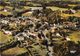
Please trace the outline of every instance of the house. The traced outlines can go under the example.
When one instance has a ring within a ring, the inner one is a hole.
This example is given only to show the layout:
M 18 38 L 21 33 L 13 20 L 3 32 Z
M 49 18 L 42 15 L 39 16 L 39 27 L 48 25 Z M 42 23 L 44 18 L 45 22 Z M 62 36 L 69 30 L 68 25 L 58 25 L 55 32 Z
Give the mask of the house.
M 23 41 L 24 39 L 23 34 L 21 33 L 18 34 L 14 37 L 19 41 Z
M 55 35 L 60 37 L 61 35 L 59 33 L 55 33 L 57 34 Z
M 7 12 L 12 11 L 8 8 L 4 8 L 0 10 L 1 11 Z
M 24 37 L 17 37 L 15 38 L 19 41 L 23 41 L 24 39 Z
M 72 14 L 76 13 L 76 11 L 71 9 L 70 8 L 71 13 L 74 13 Z
M 75 52 L 76 54 L 76 50 L 70 50 L 70 53 L 74 54 Z
M 68 41 L 72 40 L 68 37 L 64 38 Z
M 2 20 L 1 23 L 8 24 L 9 22 L 10 21 L 4 20 Z
M 12 32 L 11 31 L 3 30 L 3 32 L 7 35 L 12 35 Z
M 29 36 L 24 32 L 20 32 L 22 33 L 18 33 L 15 37 L 18 41 L 22 41 L 25 40 L 25 37 L 29 38 Z

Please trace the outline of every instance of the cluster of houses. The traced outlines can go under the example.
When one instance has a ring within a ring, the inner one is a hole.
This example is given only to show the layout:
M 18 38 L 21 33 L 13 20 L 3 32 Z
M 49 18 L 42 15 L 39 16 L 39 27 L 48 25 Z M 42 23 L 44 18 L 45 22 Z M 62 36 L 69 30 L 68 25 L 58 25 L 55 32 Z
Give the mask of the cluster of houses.
M 71 39 L 70 40 L 69 35 L 73 30 L 74 32 L 76 28 L 76 31 L 80 31 L 80 18 L 75 17 L 69 17 L 69 19 L 65 21 L 61 21 L 60 23 L 54 23 L 56 22 L 52 23 L 49 23 L 49 21 L 44 21 L 43 23 L 42 19 L 34 17 L 19 17 L 15 18 L 11 17 L 7 18 L 9 17 L 4 17 L 6 18 L 1 18 L 0 21 L 0 31 L 1 31 L 8 35 L 12 35 L 15 39 L 18 39 L 16 40 L 22 42 L 23 47 L 24 46 L 28 45 L 26 46 L 33 44 L 33 43 L 37 43 L 41 44 L 43 41 L 48 48 L 48 44 L 52 44 L 53 46 L 53 41 L 58 41 L 59 39 L 60 38 L 64 39 L 62 40 L 70 41 Z M 73 51 L 70 52 L 75 53 Z M 50 50 L 49 50 L 49 51 L 53 52 Z M 73 20 L 71 19 L 73 18 Z M 53 20 L 55 20 L 54 18 Z M 58 39 L 56 39 L 57 37 Z M 44 41 L 45 39 L 45 43 Z

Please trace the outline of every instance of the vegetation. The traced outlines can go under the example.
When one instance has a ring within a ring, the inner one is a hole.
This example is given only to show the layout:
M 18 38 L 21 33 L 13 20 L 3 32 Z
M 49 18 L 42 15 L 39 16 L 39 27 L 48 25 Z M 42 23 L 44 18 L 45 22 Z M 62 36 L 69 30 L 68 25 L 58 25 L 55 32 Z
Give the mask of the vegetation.
M 33 0 L 31 0 L 32 2 L 28 4 L 27 3 L 24 5 L 18 4 L 23 1 L 27 1 L 27 0 L 0 0 L 6 3 L 8 3 L 7 7 L 5 4 L 4 6 L 0 5 L 0 15 L 12 15 L 12 13 L 14 17 L 8 17 L 10 18 L 6 17 L 5 17 L 0 20 L 5 20 L 9 22 L 7 24 L 2 22 L 2 21 L 0 23 L 2 23 L 0 26 L 2 31 L 2 27 L 4 30 L 8 30 L 12 31 L 12 35 L 7 35 L 5 34 L 1 31 L 0 32 L 0 46 L 1 44 L 0 48 L 4 49 L 4 45 L 6 49 L 7 50 L 3 50 L 1 53 L 2 56 L 8 56 L 10 55 L 15 56 L 20 55 L 26 53 L 32 54 L 30 55 L 33 56 L 37 56 L 33 54 L 36 53 L 42 54 L 40 55 L 42 56 L 48 56 L 48 53 L 52 52 L 51 51 L 52 50 L 54 56 L 72 56 L 74 55 L 69 52 L 72 50 L 76 50 L 75 55 L 75 56 L 77 55 L 79 56 L 80 51 L 79 47 L 80 49 L 80 32 L 78 28 L 80 27 L 79 25 L 80 21 L 76 19 L 80 19 L 78 18 L 74 18 L 76 17 L 80 17 L 80 12 L 77 11 L 79 10 L 74 10 L 77 12 L 70 14 L 72 13 L 66 13 L 64 12 L 71 10 L 69 9 L 74 9 L 72 8 L 78 5 L 79 4 L 69 4 L 67 5 L 71 7 L 70 8 L 68 7 L 62 6 L 65 4 L 61 5 L 59 5 L 63 3 L 63 2 L 58 4 L 58 6 L 52 5 L 47 5 L 53 0 L 37 0 L 39 1 L 34 0 L 36 3 L 33 2 Z M 38 10 L 38 9 L 32 11 L 30 6 L 42 6 L 43 8 L 42 10 Z M 7 8 L 10 10 L 8 11 L 4 11 L 4 9 L 5 9 Z M 68 38 L 68 35 L 70 39 L 69 41 L 65 38 Z M 7 46 L 10 45 L 12 45 L 8 47 L 11 47 L 7 49 L 6 45 Z M 48 50 L 49 48 L 53 48 L 50 51 Z M 16 43 L 13 47 L 13 45 L 15 41 Z M 26 10 L 30 9 L 30 12 Z M 69 19 L 70 20 L 65 20 L 65 19 Z M 21 56 L 25 56 L 27 55 L 23 55 Z M 26 17 L 25 17 L 23 16 L 28 16 Z M 70 16 L 71 18 L 71 19 L 69 18 Z M 63 1 L 65 0 L 60 0 Z M 8 20 L 5 19 L 7 18 Z M 15 40 L 15 39 L 18 39 L 16 40 L 18 41 Z M 31 17 L 27 17 L 29 16 Z M 76 24 L 76 28 L 75 26 Z M 74 30 L 73 28 L 74 26 Z M 46 33 L 47 31 L 47 35 Z M 40 4 L 37 4 L 38 3 Z M 24 12 L 26 13 L 23 13 Z M 18 17 L 15 17 L 16 16 Z M 75 30 L 76 29 L 78 30 Z M 28 30 L 30 31 L 27 31 Z M 39 31 L 41 32 L 38 32 Z
M 0 31 L 0 43 L 5 43 L 11 40 L 12 38 L 13 40 L 13 37 L 8 35 L 5 35 L 4 33 Z
M 2 52 L 2 55 L 8 56 L 6 55 L 13 55 L 11 56 L 15 55 L 19 55 L 27 52 L 28 51 L 24 48 L 15 47 L 10 49 L 9 49 Z
M 76 32 L 72 33 L 69 37 L 71 38 L 71 41 L 75 41 L 73 42 L 78 43 L 79 40 L 80 42 L 79 38 L 80 40 L 80 32 Z

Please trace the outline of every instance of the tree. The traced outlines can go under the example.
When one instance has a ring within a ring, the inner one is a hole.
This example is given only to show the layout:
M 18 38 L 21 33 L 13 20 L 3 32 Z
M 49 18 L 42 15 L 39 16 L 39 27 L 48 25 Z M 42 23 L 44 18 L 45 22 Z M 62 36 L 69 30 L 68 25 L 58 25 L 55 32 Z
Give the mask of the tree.
M 14 7 L 16 7 L 18 4 L 19 0 L 10 0 L 11 5 Z
M 46 4 L 54 0 L 36 0 L 38 1 L 34 0 L 29 0 L 35 2 L 36 2 L 42 5 L 43 9 L 46 9 Z

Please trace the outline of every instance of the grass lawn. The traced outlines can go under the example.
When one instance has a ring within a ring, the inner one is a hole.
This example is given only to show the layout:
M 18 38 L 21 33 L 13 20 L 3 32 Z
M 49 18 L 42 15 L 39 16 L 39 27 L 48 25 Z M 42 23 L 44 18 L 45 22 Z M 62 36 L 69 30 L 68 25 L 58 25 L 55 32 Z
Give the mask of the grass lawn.
M 6 45 L 8 45 L 14 41 L 13 37 L 9 35 L 5 35 L 4 33 L 0 31 L 0 43 L 2 43 L 2 45 L 0 47 L 2 47 Z
M 14 8 L 10 6 L 6 6 L 6 8 L 8 8 L 12 10 Z
M 74 7 L 78 5 L 79 4 L 68 4 L 69 6 Z
M 4 7 L 0 6 L 0 10 Z
M 61 8 L 53 6 L 51 7 L 46 7 L 52 9 L 53 11 L 56 10 L 67 10 L 69 8 Z
M 5 16 L 10 15 L 11 15 L 11 12 L 8 12 L 0 11 L 0 14 L 7 15 Z
M 2 32 L 0 30 L 0 43 L 5 43 L 11 39 L 13 39 L 13 37 L 8 35 L 6 35 Z
M 65 17 L 73 16 L 80 17 L 80 13 L 70 14 L 68 14 L 62 13 L 61 16 L 67 18 Z
M 11 48 L 6 50 L 1 53 L 4 55 L 13 55 L 13 56 L 25 53 L 27 52 L 27 49 L 25 48 L 13 47 L 15 48 Z
M 0 14 L 6 15 L 10 15 L 11 13 L 12 12 L 8 12 L 0 11 Z M 6 8 L 12 9 L 12 7 L 6 6 Z M 0 9 L 3 9 L 5 7 L 1 6 L 0 5 Z
M 71 41 L 75 41 L 73 42 L 78 43 L 77 41 L 80 41 L 80 30 L 79 32 L 75 32 L 73 33 L 69 36 L 71 39 Z
M 32 13 L 23 13 L 25 14 L 21 14 L 24 16 L 31 16 Z
M 44 52 L 48 50 L 46 49 L 41 49 L 41 46 L 37 45 L 39 46 L 32 46 L 34 47 L 34 51 L 35 50 L 42 56 L 46 56 L 47 52 Z M 46 47 L 42 45 L 42 47 L 46 48 Z

